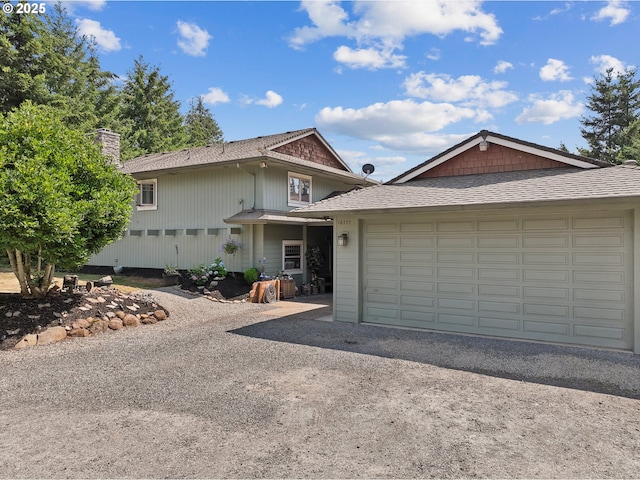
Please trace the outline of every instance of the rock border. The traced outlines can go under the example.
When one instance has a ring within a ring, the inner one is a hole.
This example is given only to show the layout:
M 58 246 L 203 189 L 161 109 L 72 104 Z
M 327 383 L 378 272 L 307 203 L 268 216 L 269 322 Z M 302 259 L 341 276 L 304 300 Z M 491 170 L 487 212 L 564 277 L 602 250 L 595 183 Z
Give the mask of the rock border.
M 157 310 L 150 312 L 139 314 L 126 313 L 121 310 L 114 312 L 109 312 L 101 318 L 97 318 L 89 317 L 85 319 L 81 318 L 74 321 L 71 325 L 50 327 L 38 333 L 30 334 L 26 335 L 14 345 L 13 349 L 18 350 L 28 347 L 40 345 L 45 345 L 62 341 L 68 338 L 81 338 L 106 332 L 110 330 L 116 331 L 125 328 L 130 328 L 137 327 L 143 324 L 154 324 L 160 321 L 165 321 L 168 317 L 164 310 Z

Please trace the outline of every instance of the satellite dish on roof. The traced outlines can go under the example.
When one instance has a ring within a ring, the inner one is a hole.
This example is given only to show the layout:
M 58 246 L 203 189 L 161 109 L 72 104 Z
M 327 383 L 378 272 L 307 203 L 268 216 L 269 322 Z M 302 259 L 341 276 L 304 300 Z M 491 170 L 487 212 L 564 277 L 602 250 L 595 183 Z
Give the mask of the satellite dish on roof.
M 362 170 L 366 177 L 367 176 L 369 175 L 375 171 L 375 169 L 374 165 L 367 163 L 362 166 Z

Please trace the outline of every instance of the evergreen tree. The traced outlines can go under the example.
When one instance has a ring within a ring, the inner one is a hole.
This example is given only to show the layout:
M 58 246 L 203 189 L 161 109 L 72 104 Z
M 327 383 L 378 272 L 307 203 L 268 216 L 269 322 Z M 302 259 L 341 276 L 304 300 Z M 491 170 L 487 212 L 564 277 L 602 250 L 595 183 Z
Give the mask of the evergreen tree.
M 633 160 L 640 161 L 640 119 L 633 122 L 623 133 L 624 139 L 624 144 L 617 159 L 620 163 L 626 160 Z
M 35 104 L 50 105 L 61 110 L 65 123 L 88 132 L 99 127 L 111 127 L 118 102 L 117 92 L 112 83 L 113 74 L 101 70 L 95 51 L 95 45 L 88 39 L 80 35 L 61 4 L 56 4 L 51 15 L 0 15 L 0 57 L 3 61 L 0 77 L 0 112 L 7 113 L 28 100 Z
M 581 134 L 588 144 L 589 148 L 580 150 L 581 154 L 614 163 L 618 161 L 618 157 L 627 140 L 624 132 L 639 115 L 640 107 L 640 82 L 635 79 L 636 70 L 629 69 L 614 76 L 613 69 L 609 69 L 596 79 L 591 93 L 588 97 L 588 107 L 595 115 L 581 118 Z
M 150 153 L 176 150 L 186 146 L 188 138 L 183 122 L 183 116 L 179 113 L 180 104 L 175 98 L 168 77 L 161 74 L 158 66 L 150 67 L 141 56 L 134 61 L 134 67 L 128 73 L 122 92 L 122 103 L 118 118 L 121 124 L 121 156 L 124 160 Z
M 185 125 L 186 131 L 189 137 L 187 146 L 196 147 L 214 143 L 220 143 L 224 141 L 221 129 L 209 110 L 204 105 L 202 96 L 191 100 L 189 110 L 185 118 Z

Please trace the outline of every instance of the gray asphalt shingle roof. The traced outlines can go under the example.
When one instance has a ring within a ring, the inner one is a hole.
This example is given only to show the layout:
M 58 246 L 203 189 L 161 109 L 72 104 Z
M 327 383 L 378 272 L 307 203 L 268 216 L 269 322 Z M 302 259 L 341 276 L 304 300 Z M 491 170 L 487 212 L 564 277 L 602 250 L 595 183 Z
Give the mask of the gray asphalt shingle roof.
M 142 156 L 124 162 L 121 171 L 132 175 L 194 167 L 248 161 L 264 158 L 273 160 L 280 163 L 290 164 L 344 178 L 348 178 L 357 183 L 373 183 L 365 181 L 362 176 L 354 173 L 348 167 L 324 140 L 314 127 L 283 133 L 218 144 L 211 144 L 206 146 Z M 272 150 L 286 143 L 302 138 L 308 135 L 317 135 L 344 166 L 344 170 L 280 153 Z
M 443 209 L 467 206 L 476 206 L 508 204 L 515 206 L 526 203 L 596 199 L 633 198 L 640 201 L 640 167 L 632 165 L 622 165 L 614 167 L 589 169 L 564 168 L 507 172 L 414 180 L 403 184 L 385 184 L 354 191 L 318 202 L 310 206 L 294 210 L 294 215 L 315 216 L 330 216 L 340 212 L 372 212 L 380 210 L 394 210 L 439 208 Z

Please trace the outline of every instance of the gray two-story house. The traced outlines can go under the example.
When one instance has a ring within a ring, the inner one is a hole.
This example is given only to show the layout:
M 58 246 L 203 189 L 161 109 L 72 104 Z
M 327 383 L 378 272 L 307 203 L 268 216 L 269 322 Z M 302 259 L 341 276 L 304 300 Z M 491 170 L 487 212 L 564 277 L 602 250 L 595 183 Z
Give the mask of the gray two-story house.
M 290 132 L 135 158 L 124 163 L 122 171 L 135 177 L 141 189 L 135 200 L 130 224 L 123 237 L 90 259 L 89 265 L 161 269 L 168 265 L 185 270 L 222 256 L 229 270 L 240 272 L 252 267 L 259 267 L 266 258 L 265 273 L 272 275 L 284 270 L 300 281 L 309 278 L 305 263 L 305 253 L 310 247 L 320 246 L 324 257 L 324 275 L 330 275 L 332 263 L 333 228 L 331 219 L 290 218 L 285 214 L 292 209 L 311 204 L 337 192 L 344 192 L 376 183 L 353 172 L 315 128 Z M 220 251 L 221 245 L 230 239 L 242 243 L 242 248 L 233 256 Z

